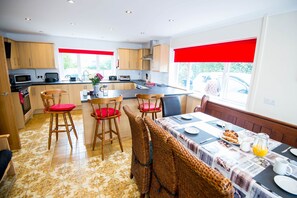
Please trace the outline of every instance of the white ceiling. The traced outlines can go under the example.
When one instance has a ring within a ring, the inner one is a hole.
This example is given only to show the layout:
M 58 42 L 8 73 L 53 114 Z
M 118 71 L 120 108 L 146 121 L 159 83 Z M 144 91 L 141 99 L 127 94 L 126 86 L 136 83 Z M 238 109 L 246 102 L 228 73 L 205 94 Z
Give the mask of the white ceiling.
M 93 39 L 113 41 L 132 42 L 142 43 L 147 41 L 171 37 L 194 31 L 250 20 L 264 16 L 295 10 L 297 10 L 297 0 L 148 0 L 74 0 L 75 4 L 71 4 L 64 0 L 0 0 L 0 31 L 7 33 L 16 33 L 35 34 Z M 125 10 L 131 10 L 133 14 L 126 14 Z M 32 21 L 24 21 L 26 17 L 32 18 Z M 168 21 L 173 18 L 173 22 Z

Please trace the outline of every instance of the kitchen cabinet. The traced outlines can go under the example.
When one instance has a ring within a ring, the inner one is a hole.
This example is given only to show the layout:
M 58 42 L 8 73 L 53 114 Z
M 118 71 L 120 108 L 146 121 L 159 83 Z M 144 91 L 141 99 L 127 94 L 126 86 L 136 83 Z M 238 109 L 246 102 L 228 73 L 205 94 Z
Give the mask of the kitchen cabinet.
M 151 67 L 151 71 L 162 72 L 168 72 L 169 62 L 169 46 L 164 44 L 160 44 L 162 45 L 157 45 L 153 47 L 153 59 Z
M 8 59 L 7 60 L 8 69 L 18 69 L 20 68 L 19 61 L 18 49 L 17 44 L 14 40 L 8 39 L 6 37 L 5 41 L 11 43 L 11 45 L 10 58 Z
M 13 98 L 11 92 L 9 79 L 7 63 L 5 53 L 4 43 L 4 39 L 1 35 L 0 38 L 0 118 L 1 116 L 0 123 L 0 134 L 10 134 L 9 140 L 10 148 L 13 150 L 22 148 L 21 147 L 20 139 L 19 135 L 16 121 L 16 117 L 14 109 L 15 108 L 13 104 Z
M 81 105 L 80 91 L 85 90 L 83 89 L 88 90 L 93 90 L 93 88 L 92 84 L 77 84 L 75 85 L 69 85 L 69 99 L 70 103 L 77 105 Z
M 46 89 L 45 86 L 46 85 L 40 85 L 38 86 L 33 86 L 29 87 L 29 91 L 30 97 L 31 107 L 33 111 L 33 113 L 43 113 L 44 106 L 41 98 L 40 93 Z
M 54 53 L 54 48 L 52 43 L 42 43 L 22 42 L 17 42 L 17 46 L 19 54 L 19 62 L 20 68 L 36 68 L 40 69 L 45 68 L 55 68 Z
M 145 60 L 142 58 L 148 55 L 149 55 L 150 51 L 149 49 L 139 49 L 138 52 L 138 58 L 139 66 L 141 69 L 142 70 L 150 70 L 150 62 L 149 60 Z
M 141 69 L 139 63 L 138 59 L 139 55 L 138 54 L 138 50 L 136 49 L 126 49 L 120 48 L 119 50 L 118 48 L 119 65 L 119 69 L 124 70 L 139 70 Z

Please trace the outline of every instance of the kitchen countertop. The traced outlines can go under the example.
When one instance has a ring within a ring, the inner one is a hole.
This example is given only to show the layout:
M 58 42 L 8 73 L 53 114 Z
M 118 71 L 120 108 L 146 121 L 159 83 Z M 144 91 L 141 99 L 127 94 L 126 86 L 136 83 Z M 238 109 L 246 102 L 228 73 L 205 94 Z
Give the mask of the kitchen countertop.
M 122 90 L 108 90 L 108 96 L 104 96 L 107 97 L 115 97 L 121 95 L 123 95 L 124 100 L 125 99 L 131 99 L 136 98 L 135 95 L 138 94 L 163 94 L 167 96 L 172 95 L 184 95 L 191 94 L 192 92 L 168 86 L 169 85 L 159 84 L 155 83 L 154 86 L 147 86 L 145 81 L 143 80 L 120 81 L 118 80 L 104 80 L 99 83 L 101 84 L 116 83 L 134 83 L 141 86 L 143 88 L 138 89 Z M 21 84 L 16 85 L 11 87 L 12 92 L 17 92 L 21 89 L 26 88 L 30 86 L 44 85 L 77 84 L 91 84 L 91 81 L 60 81 L 56 82 L 33 82 Z M 83 96 L 81 91 L 81 102 L 85 102 L 90 99 L 95 98 L 95 96 Z M 100 97 L 105 97 L 100 93 L 99 98 Z
M 176 95 L 187 95 L 192 93 L 192 92 L 179 89 L 168 86 L 161 87 L 157 86 L 155 86 L 148 89 L 140 89 L 120 90 L 108 90 L 108 95 L 104 97 L 102 92 L 99 93 L 99 96 L 93 96 L 95 95 L 89 96 L 91 95 L 84 96 L 82 93 L 82 91 L 80 92 L 81 96 L 81 102 L 86 102 L 91 99 L 96 98 L 102 98 L 107 97 L 105 98 L 116 97 L 122 94 L 124 100 L 125 99 L 134 99 L 136 98 L 136 94 L 164 94 L 165 96 Z

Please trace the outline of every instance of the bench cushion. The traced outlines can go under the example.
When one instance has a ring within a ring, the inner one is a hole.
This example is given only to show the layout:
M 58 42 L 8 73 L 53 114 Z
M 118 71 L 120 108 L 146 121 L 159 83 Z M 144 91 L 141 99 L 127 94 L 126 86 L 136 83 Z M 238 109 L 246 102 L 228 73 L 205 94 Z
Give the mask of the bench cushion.
M 8 165 L 11 160 L 12 156 L 12 152 L 9 150 L 1 150 L 0 153 L 0 179 L 1 179 Z

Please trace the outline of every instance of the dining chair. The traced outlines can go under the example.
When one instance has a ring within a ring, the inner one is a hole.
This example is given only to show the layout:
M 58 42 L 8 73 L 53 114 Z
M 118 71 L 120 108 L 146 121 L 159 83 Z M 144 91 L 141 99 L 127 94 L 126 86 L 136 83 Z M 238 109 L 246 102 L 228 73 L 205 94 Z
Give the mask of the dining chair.
M 157 118 L 157 113 L 158 113 L 162 111 L 162 105 L 160 100 L 162 96 L 163 98 L 164 96 L 164 94 L 137 94 L 136 96 L 138 103 L 138 108 L 142 114 L 142 118 L 148 114 L 146 113 L 152 113 L 152 118 L 153 120 Z
M 209 100 L 209 96 L 205 95 L 204 94 L 201 100 L 201 104 L 196 106 L 194 109 L 194 112 L 200 112 L 205 113 L 207 101 Z
M 91 116 L 96 120 L 96 125 L 94 133 L 93 146 L 93 151 L 94 149 L 96 144 L 96 140 L 98 137 L 101 141 L 102 155 L 102 160 L 104 160 L 104 146 L 105 142 L 108 142 L 113 143 L 113 134 L 115 134 L 116 135 L 120 145 L 121 150 L 123 153 L 123 149 L 119 130 L 117 119 L 119 119 L 121 115 L 121 106 L 123 99 L 122 95 L 121 95 L 117 97 L 107 98 L 96 98 L 89 100 L 90 103 L 92 107 L 93 112 L 92 110 Z M 101 121 L 102 130 L 99 133 L 98 129 Z M 108 130 L 105 129 L 105 124 L 106 120 L 108 124 Z M 114 121 L 115 129 L 115 131 L 112 127 L 112 120 Z M 105 134 L 109 134 L 109 138 L 105 136 L 107 135 Z
M 145 195 L 149 190 L 151 174 L 152 154 L 152 150 L 150 144 L 148 131 L 146 127 L 143 119 L 139 116 L 132 112 L 128 105 L 124 105 L 123 109 L 128 117 L 130 125 L 131 132 L 132 138 L 132 154 L 131 165 L 130 176 L 131 180 L 134 177 L 136 183 L 139 191 L 141 195 L 141 197 L 145 197 Z
M 57 134 L 56 135 L 56 142 L 58 139 L 58 133 L 65 132 L 67 133 L 68 140 L 71 147 L 72 149 L 72 143 L 70 135 L 70 132 L 73 130 L 77 140 L 78 138 L 75 126 L 71 115 L 71 111 L 77 106 L 73 104 L 63 104 L 61 103 L 62 99 L 62 95 L 66 93 L 66 91 L 65 90 L 57 89 L 52 89 L 50 90 L 46 90 L 41 92 L 40 94 L 43 102 L 44 108 L 44 113 L 49 114 L 50 114 L 49 136 L 48 141 L 48 150 L 50 150 L 51 144 L 51 138 L 53 133 Z M 59 124 L 59 115 L 61 114 L 63 118 L 64 124 Z M 71 124 L 68 123 L 66 114 L 68 116 L 70 123 Z M 63 130 L 59 129 L 59 127 L 65 127 L 65 129 Z M 53 129 L 54 121 L 54 116 L 55 118 L 55 125 Z
M 165 96 L 161 98 L 162 106 L 162 116 L 165 117 L 177 115 L 180 115 L 181 113 L 181 106 L 180 101 L 178 96 Z
M 177 197 L 177 185 L 176 168 L 174 162 L 173 154 L 171 149 L 167 143 L 169 139 L 174 138 L 171 134 L 166 131 L 156 124 L 150 117 L 146 116 L 145 121 L 150 132 L 153 150 L 153 156 L 152 173 L 151 184 L 149 192 L 150 197 Z
M 200 160 L 194 156 L 179 142 L 174 138 L 170 138 L 168 141 L 169 147 L 172 148 L 178 183 L 178 193 L 179 197 L 187 198 L 198 197 L 212 197 L 229 198 L 234 196 L 234 192 L 232 184 L 230 180 L 217 171 L 213 169 Z

